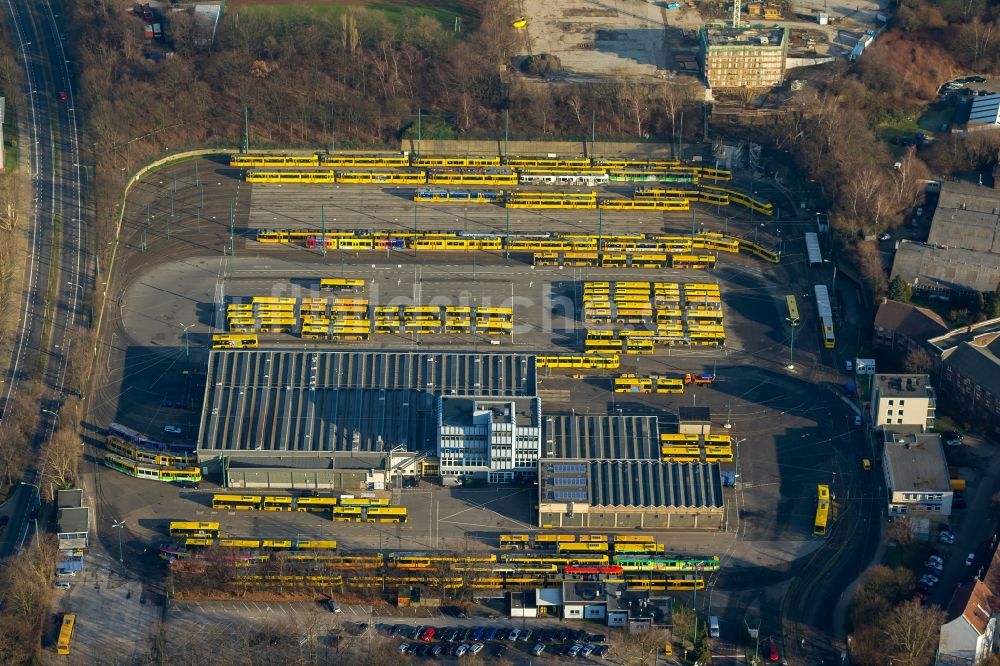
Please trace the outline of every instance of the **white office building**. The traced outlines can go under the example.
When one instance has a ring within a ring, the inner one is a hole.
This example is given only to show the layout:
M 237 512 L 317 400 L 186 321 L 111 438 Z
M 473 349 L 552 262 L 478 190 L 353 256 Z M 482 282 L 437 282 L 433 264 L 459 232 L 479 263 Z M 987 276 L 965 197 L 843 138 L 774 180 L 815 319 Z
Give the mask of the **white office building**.
M 492 483 L 513 482 L 519 475 L 535 475 L 542 444 L 541 406 L 539 398 L 505 398 L 440 396 L 437 401 L 438 440 L 437 449 L 442 477 L 482 478 Z
M 874 378 L 874 386 L 871 404 L 871 421 L 874 428 L 894 429 L 900 431 L 914 431 L 924 432 L 933 429 L 936 410 L 936 399 L 934 389 L 931 385 L 929 375 L 923 374 L 876 374 Z

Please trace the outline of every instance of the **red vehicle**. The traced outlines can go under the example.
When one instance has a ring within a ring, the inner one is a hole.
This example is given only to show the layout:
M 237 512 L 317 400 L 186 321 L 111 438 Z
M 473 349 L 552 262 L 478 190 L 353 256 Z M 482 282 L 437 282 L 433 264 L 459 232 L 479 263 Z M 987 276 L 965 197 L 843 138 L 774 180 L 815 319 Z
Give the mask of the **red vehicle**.
M 780 656 L 778 648 L 776 644 L 773 642 L 769 644 L 768 651 L 768 660 L 771 662 L 776 662 L 780 661 Z
M 714 380 L 714 375 L 705 373 L 703 374 L 687 373 L 684 378 L 685 384 L 711 384 Z
M 57 94 L 58 99 L 61 101 L 67 101 L 68 97 L 67 93 L 63 91 L 59 91 Z
M 624 572 L 622 566 L 613 565 L 568 565 L 564 567 L 564 573 L 569 574 L 620 574 Z
M 429 641 L 433 639 L 436 633 L 435 628 L 429 627 L 421 634 L 420 639 L 424 641 Z

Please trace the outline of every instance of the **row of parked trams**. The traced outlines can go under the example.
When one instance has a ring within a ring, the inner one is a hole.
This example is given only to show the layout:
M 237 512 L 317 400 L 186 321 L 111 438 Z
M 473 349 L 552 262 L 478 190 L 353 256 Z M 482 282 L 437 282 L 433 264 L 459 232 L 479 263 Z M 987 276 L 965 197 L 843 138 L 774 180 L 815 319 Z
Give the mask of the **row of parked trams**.
M 673 266 L 679 268 L 710 268 L 715 265 L 687 266 L 679 264 L 707 261 L 696 257 L 715 257 L 698 251 L 737 253 L 747 253 L 772 263 L 781 261 L 778 253 L 748 239 L 712 232 L 697 233 L 690 236 L 651 234 L 593 234 L 547 233 L 528 235 L 510 235 L 456 231 L 405 231 L 264 229 L 256 232 L 254 240 L 266 244 L 301 244 L 307 247 L 359 251 L 411 250 L 418 251 L 499 251 L 532 254 L 536 264 L 562 263 L 567 259 L 565 253 L 594 253 L 592 260 L 600 259 L 595 265 L 642 268 Z M 631 257 L 636 254 L 665 254 L 662 265 L 648 265 Z
M 221 558 L 232 563 L 242 584 L 259 586 L 331 584 L 360 587 L 371 586 L 372 580 L 381 585 L 432 584 L 452 588 L 469 586 L 479 590 L 544 584 L 560 580 L 602 579 L 623 581 L 637 589 L 701 589 L 705 575 L 719 570 L 719 559 L 668 557 L 652 535 L 563 534 L 545 533 L 500 535 L 500 552 L 339 551 L 336 541 L 330 539 L 233 537 L 221 536 L 219 522 L 170 522 L 169 533 L 176 541 L 160 547 L 162 557 L 197 572 L 199 562 Z M 253 568 L 272 559 L 278 552 L 289 567 L 301 568 L 281 575 Z

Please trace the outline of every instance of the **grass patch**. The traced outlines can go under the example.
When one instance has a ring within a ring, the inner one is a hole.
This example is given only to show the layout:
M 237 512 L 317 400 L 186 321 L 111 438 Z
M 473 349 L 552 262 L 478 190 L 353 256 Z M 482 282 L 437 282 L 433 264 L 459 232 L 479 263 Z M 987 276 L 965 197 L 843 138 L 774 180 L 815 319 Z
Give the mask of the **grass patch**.
M 931 549 L 929 545 L 922 543 L 913 543 L 905 545 L 889 545 L 885 552 L 882 563 L 886 566 L 892 568 L 901 566 L 911 570 L 918 574 L 921 569 Z
M 472 31 L 479 23 L 479 13 L 471 3 L 460 0 L 341 0 L 337 2 L 295 2 L 267 0 L 229 0 L 228 11 L 252 12 L 262 17 L 289 20 L 315 20 L 338 21 L 341 15 L 351 10 L 361 9 L 379 13 L 405 35 L 405 28 L 421 15 L 428 15 L 435 19 L 448 31 L 453 30 L 456 18 L 460 19 L 462 32 Z

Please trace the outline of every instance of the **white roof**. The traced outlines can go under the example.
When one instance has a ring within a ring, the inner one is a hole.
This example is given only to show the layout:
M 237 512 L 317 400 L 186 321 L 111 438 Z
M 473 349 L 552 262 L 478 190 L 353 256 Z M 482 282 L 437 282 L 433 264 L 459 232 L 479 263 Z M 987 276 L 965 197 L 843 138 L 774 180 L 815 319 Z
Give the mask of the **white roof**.
M 811 232 L 807 232 L 805 235 L 805 241 L 807 250 L 808 258 L 810 265 L 819 264 L 823 263 L 821 251 L 817 233 Z
M 968 124 L 987 124 L 1000 125 L 1000 94 L 992 94 L 973 98 Z

